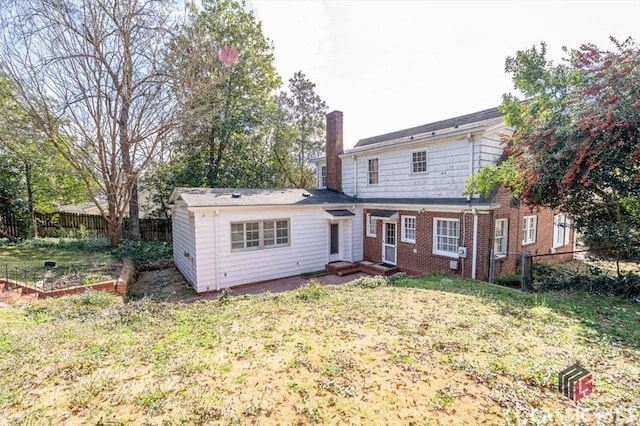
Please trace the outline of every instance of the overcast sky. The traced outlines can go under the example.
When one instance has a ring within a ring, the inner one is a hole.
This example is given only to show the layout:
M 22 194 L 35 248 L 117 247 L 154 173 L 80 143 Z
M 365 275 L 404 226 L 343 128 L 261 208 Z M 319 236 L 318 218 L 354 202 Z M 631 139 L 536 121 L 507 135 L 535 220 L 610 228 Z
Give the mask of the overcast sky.
M 562 57 L 562 46 L 576 48 L 583 43 L 593 43 L 601 47 L 610 47 L 608 36 L 624 39 L 631 36 L 640 42 L 640 0 L 562 1 L 446 1 L 340 0 L 324 1 L 302 0 L 247 0 L 247 6 L 263 24 L 264 34 L 274 42 L 277 68 L 285 82 L 299 69 L 316 85 L 317 92 L 331 108 L 344 111 L 345 148 L 353 146 L 359 139 L 477 111 L 499 105 L 503 93 L 512 91 L 511 79 L 504 71 L 504 58 L 541 41 L 547 42 L 550 58 L 559 61 Z

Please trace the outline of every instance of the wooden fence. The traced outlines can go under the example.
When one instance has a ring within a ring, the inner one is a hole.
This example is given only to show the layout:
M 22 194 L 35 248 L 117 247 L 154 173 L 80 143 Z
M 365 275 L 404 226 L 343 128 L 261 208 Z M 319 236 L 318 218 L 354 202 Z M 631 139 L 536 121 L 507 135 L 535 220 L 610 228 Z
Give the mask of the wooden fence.
M 42 237 L 51 237 L 55 236 L 66 237 L 108 238 L 108 228 L 107 223 L 103 217 L 99 215 L 80 214 L 74 213 L 58 212 L 56 213 L 35 213 L 35 221 L 37 236 Z M 140 232 L 142 241 L 169 241 L 172 237 L 172 226 L 171 219 L 140 219 Z M 10 213 L 3 213 L 0 217 L 0 225 L 3 232 L 15 238 L 20 237 L 18 219 Z M 130 239 L 129 219 L 126 218 L 121 231 L 121 239 Z

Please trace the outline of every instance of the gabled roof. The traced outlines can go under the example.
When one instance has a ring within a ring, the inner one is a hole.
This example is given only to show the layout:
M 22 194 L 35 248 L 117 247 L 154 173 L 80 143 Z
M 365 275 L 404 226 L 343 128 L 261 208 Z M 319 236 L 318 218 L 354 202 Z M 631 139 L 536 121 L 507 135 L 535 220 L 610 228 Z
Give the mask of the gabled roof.
M 168 202 L 174 203 L 178 200 L 184 201 L 188 207 L 210 207 L 243 206 L 302 205 L 356 204 L 356 199 L 335 191 L 327 189 L 248 189 L 226 188 L 175 188 Z
M 452 130 L 460 128 L 464 126 L 472 125 L 489 124 L 504 116 L 505 115 L 496 108 L 491 108 L 485 110 L 452 118 L 418 126 L 359 140 L 353 148 L 359 148 L 383 142 L 419 135 L 431 133 L 438 134 L 443 133 L 447 133 Z

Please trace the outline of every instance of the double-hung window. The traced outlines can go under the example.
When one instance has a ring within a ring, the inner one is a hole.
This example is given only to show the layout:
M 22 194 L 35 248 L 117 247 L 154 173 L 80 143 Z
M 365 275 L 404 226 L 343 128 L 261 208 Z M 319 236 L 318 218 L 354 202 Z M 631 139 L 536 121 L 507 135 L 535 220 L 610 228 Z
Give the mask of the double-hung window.
M 412 173 L 423 173 L 427 171 L 427 150 L 424 151 L 412 152 L 412 165 L 411 167 Z
M 409 243 L 416 243 L 416 216 L 402 216 L 402 226 L 401 241 Z
M 530 244 L 536 242 L 536 234 L 537 216 L 525 216 L 523 219 L 523 235 L 522 244 Z
M 494 244 L 494 257 L 503 257 L 507 255 L 508 243 L 508 219 L 498 219 L 495 221 Z
M 235 223 L 231 223 L 231 247 L 233 251 L 249 250 L 267 248 L 287 246 L 290 244 L 290 223 L 288 219 L 274 220 L 258 221 Z
M 366 216 L 366 235 L 369 237 L 376 237 L 376 218 L 375 220 L 369 212 Z
M 378 184 L 379 180 L 379 163 L 378 158 L 373 158 L 368 160 L 368 184 L 373 185 Z
M 570 227 L 569 220 L 566 214 L 559 214 L 554 216 L 553 223 L 554 227 L 553 240 L 553 247 L 556 248 L 564 246 L 569 243 Z
M 450 257 L 458 257 L 459 231 L 459 219 L 454 219 L 434 218 L 433 247 L 433 254 L 442 255 Z

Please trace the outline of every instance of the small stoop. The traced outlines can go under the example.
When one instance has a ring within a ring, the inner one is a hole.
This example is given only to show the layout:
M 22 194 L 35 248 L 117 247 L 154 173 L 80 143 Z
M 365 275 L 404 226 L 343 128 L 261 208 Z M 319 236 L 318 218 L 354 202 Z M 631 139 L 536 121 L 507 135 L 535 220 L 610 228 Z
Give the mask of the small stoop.
M 360 265 L 356 263 L 342 261 L 329 263 L 325 265 L 325 269 L 328 273 L 340 276 L 342 276 L 360 272 Z
M 399 272 L 399 268 L 396 266 L 375 263 L 367 261 L 359 262 L 360 271 L 366 273 L 370 275 L 378 275 L 389 276 Z

